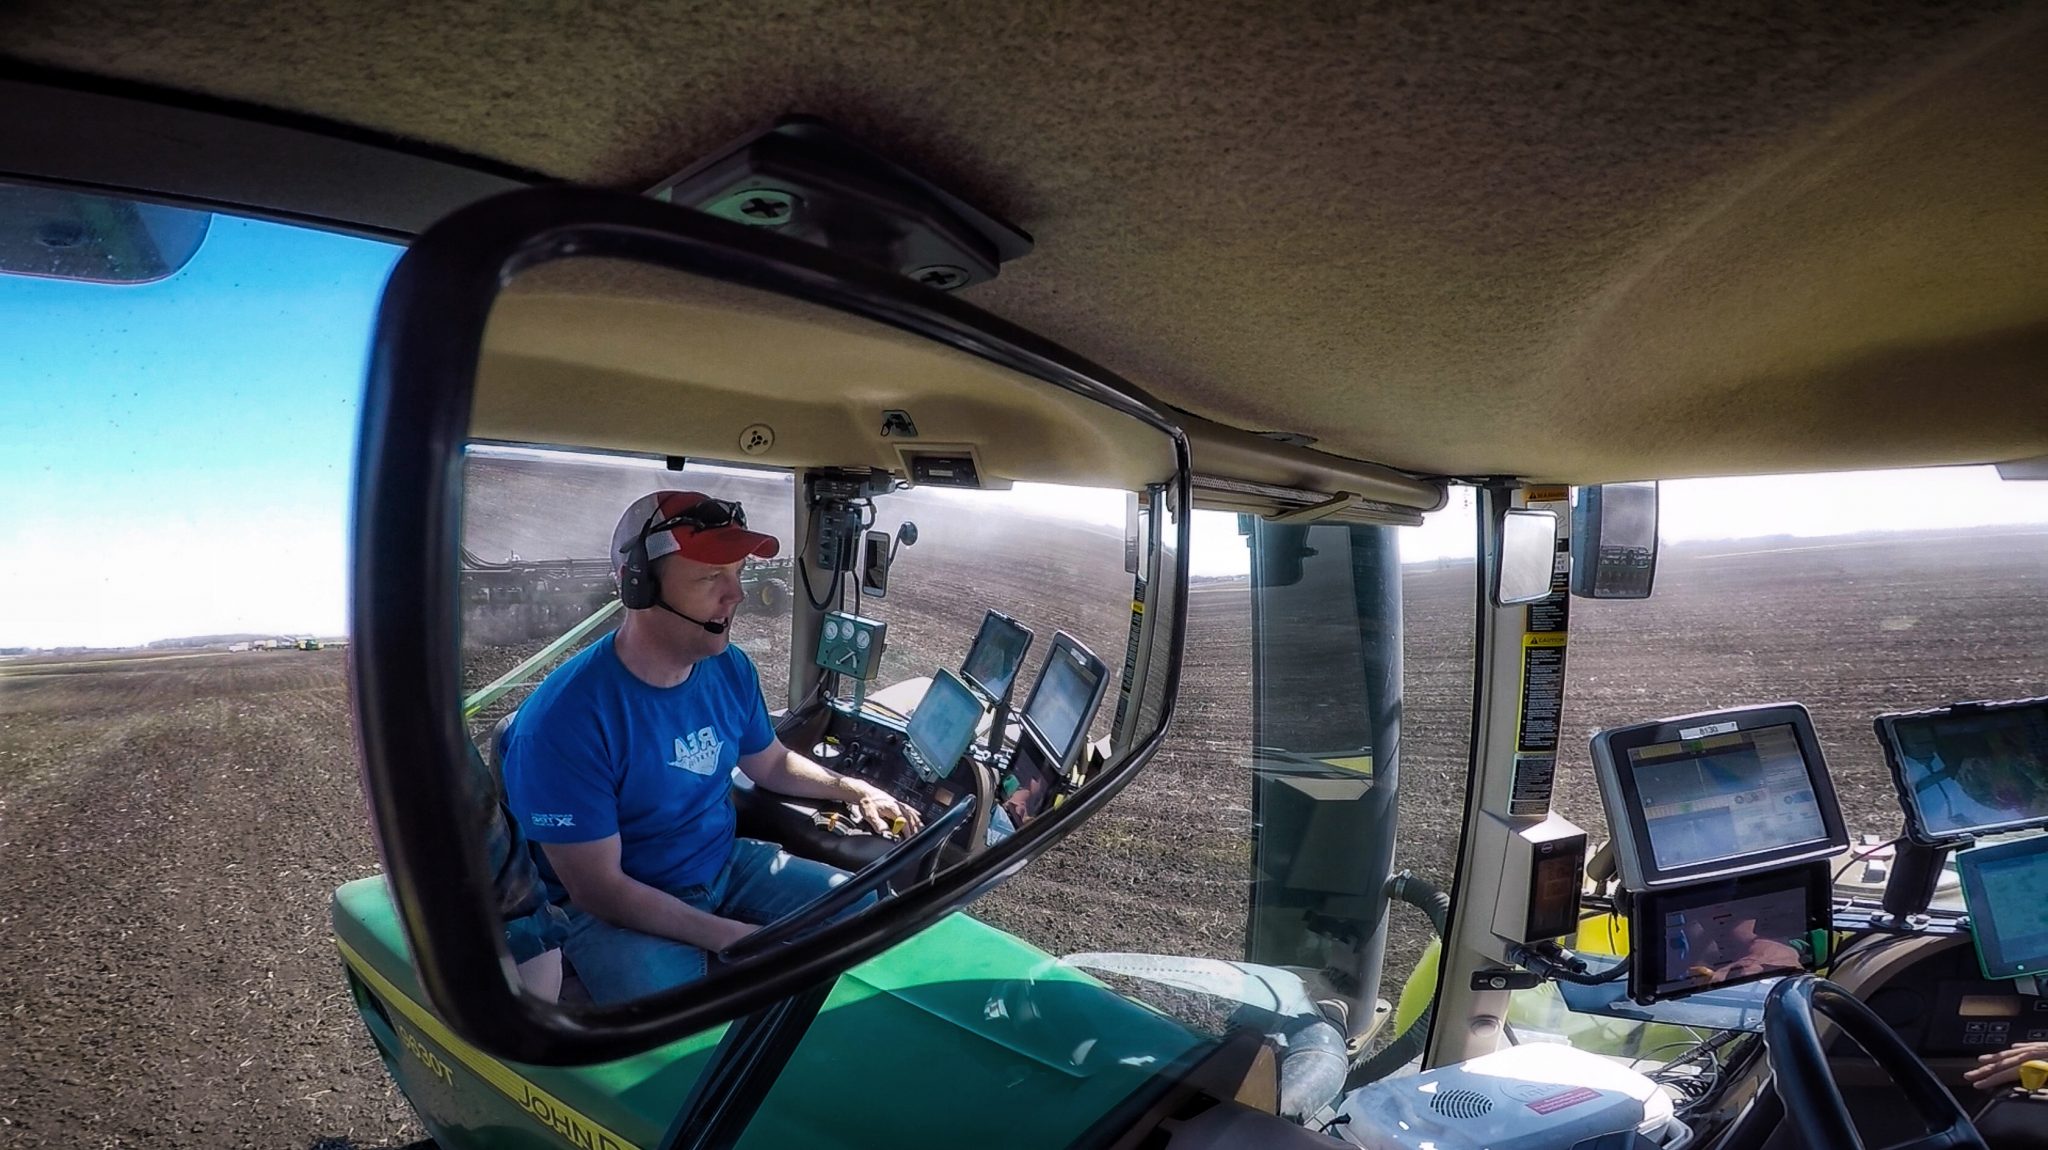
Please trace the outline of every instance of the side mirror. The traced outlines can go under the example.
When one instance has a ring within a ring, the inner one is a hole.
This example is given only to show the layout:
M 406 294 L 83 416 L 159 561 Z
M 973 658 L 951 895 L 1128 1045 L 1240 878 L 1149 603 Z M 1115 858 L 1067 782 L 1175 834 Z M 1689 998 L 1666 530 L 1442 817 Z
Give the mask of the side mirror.
M 1552 595 L 1556 550 L 1556 516 L 1553 512 L 1522 509 L 1506 510 L 1502 525 L 1498 560 L 1494 568 L 1492 595 L 1494 605 L 1501 607 L 1538 602 Z
M 886 598 L 890 567 L 893 559 L 892 538 L 888 532 L 871 530 L 866 533 L 861 572 L 861 594 L 866 597 L 878 599 Z
M 1609 599 L 1643 599 L 1651 595 L 1657 560 L 1659 492 L 1657 481 L 1606 484 L 1577 489 L 1573 515 L 1570 593 L 1581 597 Z

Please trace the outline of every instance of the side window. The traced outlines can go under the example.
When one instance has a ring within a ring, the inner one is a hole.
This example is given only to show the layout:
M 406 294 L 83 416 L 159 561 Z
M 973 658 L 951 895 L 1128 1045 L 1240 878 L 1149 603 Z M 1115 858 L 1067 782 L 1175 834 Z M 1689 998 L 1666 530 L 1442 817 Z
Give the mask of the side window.
M 0 951 L 2 1141 L 83 1145 L 126 1141 L 305 1145 L 344 1130 L 361 1145 L 399 1145 L 427 1136 L 393 1091 L 365 1028 L 353 1018 L 327 923 L 334 885 L 379 869 L 352 751 L 348 688 L 348 533 L 353 452 L 371 325 L 397 246 L 300 227 L 41 188 L 0 185 L 0 505 L 0 820 L 8 927 Z M 179 1068 L 148 1083 L 108 1062 L 117 1049 L 137 1065 Z

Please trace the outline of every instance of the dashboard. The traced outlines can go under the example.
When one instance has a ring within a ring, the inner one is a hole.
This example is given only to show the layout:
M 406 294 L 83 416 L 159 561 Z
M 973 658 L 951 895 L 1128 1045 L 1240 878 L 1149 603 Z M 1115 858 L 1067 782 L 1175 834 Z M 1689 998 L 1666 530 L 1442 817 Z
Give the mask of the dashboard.
M 942 849 L 939 862 L 945 865 L 1000 841 L 1055 805 L 1085 772 L 1086 737 L 1107 691 L 1107 665 L 1068 633 L 1056 633 L 1016 722 L 1010 722 L 1009 706 L 1033 632 L 1002 613 L 990 610 L 959 671 L 940 668 L 929 677 L 908 680 L 869 694 L 865 686 L 879 669 L 887 633 L 886 623 L 833 611 L 826 616 L 815 661 L 853 689 L 828 693 L 818 705 L 784 723 L 784 739 L 833 771 L 868 781 L 929 822 L 967 795 L 977 800 L 972 816 Z M 735 794 L 742 834 L 776 841 L 797 854 L 853 871 L 881 856 L 900 838 L 896 831 L 875 833 L 847 805 L 771 795 L 737 782 Z

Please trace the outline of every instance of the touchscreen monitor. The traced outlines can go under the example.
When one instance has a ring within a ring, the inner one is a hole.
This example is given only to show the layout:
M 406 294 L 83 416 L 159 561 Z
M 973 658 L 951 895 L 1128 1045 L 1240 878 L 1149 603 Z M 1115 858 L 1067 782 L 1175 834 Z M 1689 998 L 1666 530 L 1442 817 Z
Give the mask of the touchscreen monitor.
M 1829 873 L 1823 861 L 1688 886 L 1646 893 L 1636 898 L 1630 924 L 1635 956 L 1629 976 L 1631 996 L 1643 1003 L 1813 968 L 1823 949 L 1829 922 Z
M 1053 645 L 1023 710 L 1023 724 L 1038 738 L 1046 750 L 1053 769 L 1064 774 L 1073 767 L 1106 687 L 1106 668 L 1102 661 L 1063 631 L 1056 634 Z
M 1005 700 L 1009 697 L 1033 637 L 1033 632 L 1007 616 L 995 611 L 988 611 L 962 668 L 962 676 L 992 703 Z
M 1836 853 L 1847 847 L 1847 836 L 1807 712 L 1795 703 L 1680 718 L 1600 732 L 1592 742 L 1595 769 L 1614 834 L 1617 867 L 1627 889 L 1640 890 L 1718 876 L 1745 873 Z
M 1966 703 L 1931 711 L 1882 715 L 1875 722 L 1913 838 L 1924 843 L 1935 843 L 1999 832 L 2048 825 L 2048 698 L 2005 703 Z
M 983 705 L 959 678 L 942 668 L 934 678 L 912 715 L 907 730 L 913 768 L 927 780 L 949 776 L 973 739 L 983 713 Z
M 2048 973 L 2048 836 L 2036 836 L 1960 852 L 1956 859 L 1982 971 L 1987 979 L 2015 978 Z
M 1020 828 L 1048 808 L 1054 789 L 1054 780 L 1041 759 L 1042 752 L 1028 739 L 1019 743 L 1011 760 L 1000 803 L 1009 816 L 1014 827 Z

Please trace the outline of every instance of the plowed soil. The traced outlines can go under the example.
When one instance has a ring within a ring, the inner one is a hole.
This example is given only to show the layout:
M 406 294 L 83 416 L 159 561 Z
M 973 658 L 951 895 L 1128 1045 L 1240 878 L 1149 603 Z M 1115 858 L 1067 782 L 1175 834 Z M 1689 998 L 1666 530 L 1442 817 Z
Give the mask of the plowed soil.
M 0 662 L 0 1146 L 391 1146 L 422 1133 L 384 1074 L 345 993 L 326 918 L 332 888 L 378 869 L 351 752 L 341 653 L 328 651 Z M 1853 826 L 1891 834 L 1898 817 L 1867 723 L 1877 711 L 1972 698 L 2048 693 L 2048 536 L 2017 534 L 1966 539 L 1695 547 L 1668 549 L 1656 598 L 1640 604 L 1576 604 L 1559 806 L 1594 830 L 1601 825 L 1580 749 L 1595 726 L 1734 704 L 1797 697 L 1813 707 Z M 1110 810 L 974 909 L 1050 950 L 1116 949 L 1235 956 L 1242 944 L 1248 862 L 1249 639 L 1242 583 L 1201 583 L 1192 595 L 1186 685 L 1170 747 Z M 1470 567 L 1408 571 L 1402 817 L 1397 864 L 1446 880 L 1462 812 L 1469 705 Z M 886 605 L 905 658 L 952 665 L 958 624 L 994 604 L 1079 632 L 1106 654 L 1121 654 L 1123 612 L 1036 600 L 1004 570 L 1070 571 L 1080 554 L 1113 586 L 1123 579 L 1118 555 L 1091 542 L 1074 554 L 1015 538 L 1009 552 L 977 543 L 989 576 L 929 588 L 933 631 L 911 599 L 917 550 L 902 560 L 903 591 Z M 1396 987 L 1423 935 L 1398 919 L 1386 990 Z M 921 546 L 937 571 L 947 532 L 934 519 Z M 476 677 L 517 657 L 503 652 L 471 660 Z

